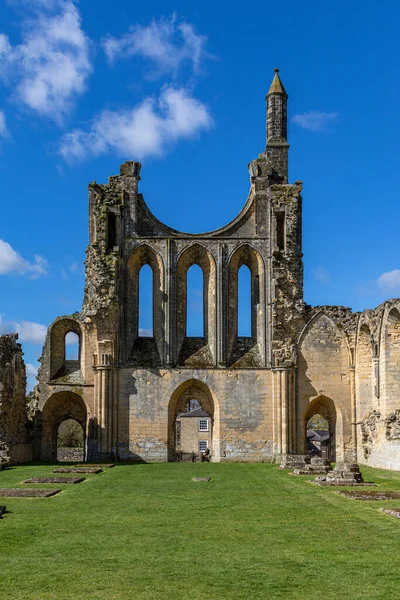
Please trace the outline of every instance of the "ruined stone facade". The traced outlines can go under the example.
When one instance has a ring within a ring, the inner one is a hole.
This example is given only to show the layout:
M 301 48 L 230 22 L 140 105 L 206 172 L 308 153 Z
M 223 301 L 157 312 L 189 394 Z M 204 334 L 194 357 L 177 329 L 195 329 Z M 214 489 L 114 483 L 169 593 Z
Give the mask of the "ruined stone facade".
M 197 235 L 179 232 L 163 224 L 151 213 L 139 191 L 141 163 L 125 162 L 117 176 L 110 177 L 107 184 L 92 183 L 89 187 L 89 243 L 86 262 L 86 283 L 82 312 L 59 318 L 50 326 L 44 347 L 39 378 L 39 408 L 37 420 L 37 457 L 50 460 L 56 456 L 56 435 L 59 424 L 66 418 L 75 418 L 85 429 L 87 459 L 106 458 L 141 461 L 175 460 L 175 421 L 188 394 L 212 417 L 212 461 L 274 461 L 287 454 L 305 454 L 307 420 L 317 412 L 329 421 L 334 460 L 355 460 L 400 469 L 400 301 L 389 301 L 375 310 L 356 315 L 344 307 L 309 307 L 303 301 L 302 218 L 301 182 L 288 183 L 287 94 L 276 71 L 267 99 L 267 143 L 265 151 L 249 165 L 250 187 L 248 198 L 241 212 L 231 223 L 217 230 Z M 188 337 L 186 329 L 187 293 L 187 271 L 194 263 L 202 269 L 204 280 L 204 336 Z M 153 336 L 143 336 L 139 329 L 139 272 L 144 265 L 150 265 L 153 275 Z M 238 270 L 245 264 L 251 272 L 251 336 L 238 336 Z M 65 360 L 65 335 L 72 330 L 80 340 L 79 360 Z
M 32 438 L 27 409 L 27 403 L 25 395 L 26 385 L 26 373 L 21 346 L 17 341 L 18 334 L 0 335 L 0 459 L 5 458 L 12 464 L 27 462 L 32 459 Z

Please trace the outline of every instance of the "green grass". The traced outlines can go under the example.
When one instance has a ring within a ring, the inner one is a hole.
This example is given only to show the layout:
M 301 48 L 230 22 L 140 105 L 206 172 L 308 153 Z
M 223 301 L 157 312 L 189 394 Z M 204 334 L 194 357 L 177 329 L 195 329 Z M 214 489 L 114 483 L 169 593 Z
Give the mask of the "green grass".
M 378 507 L 400 505 L 399 501 L 361 502 L 340 497 L 335 488 L 319 488 L 278 469 L 276 465 L 258 464 L 154 464 L 150 465 L 120 465 L 99 475 L 89 475 L 86 482 L 76 485 L 64 485 L 60 495 L 47 499 L 0 498 L 10 512 L 0 522 L 0 600 L 7 600 L 104 600 L 305 599 L 309 600 L 398 598 L 400 593 L 400 521 L 379 512 Z M 28 477 L 51 474 L 52 466 L 31 465 L 0 472 L 0 487 L 15 486 Z M 400 490 L 400 473 L 364 468 L 364 476 L 379 483 L 379 489 Z M 212 476 L 209 483 L 191 481 L 192 476 Z

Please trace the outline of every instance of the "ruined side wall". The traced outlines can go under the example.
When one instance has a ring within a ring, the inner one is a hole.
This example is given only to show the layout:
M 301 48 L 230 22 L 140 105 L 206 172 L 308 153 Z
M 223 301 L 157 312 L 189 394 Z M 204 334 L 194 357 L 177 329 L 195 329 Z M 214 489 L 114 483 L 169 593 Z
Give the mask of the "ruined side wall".
M 94 389 L 95 379 L 95 372 L 93 368 L 94 358 L 97 354 L 97 331 L 88 317 L 84 323 L 81 314 L 76 314 L 58 317 L 49 327 L 43 349 L 38 379 L 38 402 L 34 419 L 35 425 L 35 459 L 50 460 L 56 460 L 56 442 L 58 426 L 67 418 L 73 418 L 82 424 L 88 442 L 88 456 L 95 457 L 97 450 L 97 443 L 94 439 L 96 413 Z M 80 348 L 79 360 L 70 361 L 66 360 L 65 351 L 65 343 L 66 335 L 71 331 L 78 335 Z
M 10 458 L 12 464 L 27 462 L 32 459 L 32 447 L 26 401 L 26 372 L 21 345 L 17 343 L 18 334 L 0 335 L 0 456 L 6 456 Z
M 358 415 L 359 430 L 358 447 L 358 458 L 361 463 L 376 467 L 400 470 L 400 301 L 395 298 L 384 303 L 372 311 L 364 311 L 363 320 L 368 322 L 371 334 L 370 339 L 371 346 L 364 354 L 364 368 L 372 373 L 372 395 L 361 388 L 357 400 L 360 406 L 360 411 Z M 357 347 L 357 351 L 361 356 L 362 344 L 362 328 L 366 331 L 365 326 L 361 325 Z M 363 371 L 357 370 L 357 377 L 362 379 Z
M 300 341 L 298 360 L 298 394 L 297 415 L 298 429 L 297 436 L 301 445 L 300 450 L 305 451 L 305 432 L 307 419 L 311 416 L 314 404 L 318 404 L 318 412 L 325 411 L 324 417 L 328 419 L 336 439 L 336 460 L 351 459 L 352 450 L 351 411 L 351 391 L 349 371 L 349 352 L 344 335 L 332 319 L 323 313 L 319 313 L 310 322 Z
M 214 405 L 213 446 L 214 459 L 218 459 L 218 452 L 221 461 L 269 462 L 273 460 L 273 419 L 271 370 L 247 370 L 227 371 L 223 370 L 161 369 L 126 369 L 121 370 L 119 374 L 119 403 L 118 418 L 119 456 L 121 460 L 167 461 L 168 457 L 168 407 L 175 390 L 184 383 L 192 380 L 194 384 L 198 381 L 207 386 L 210 391 Z

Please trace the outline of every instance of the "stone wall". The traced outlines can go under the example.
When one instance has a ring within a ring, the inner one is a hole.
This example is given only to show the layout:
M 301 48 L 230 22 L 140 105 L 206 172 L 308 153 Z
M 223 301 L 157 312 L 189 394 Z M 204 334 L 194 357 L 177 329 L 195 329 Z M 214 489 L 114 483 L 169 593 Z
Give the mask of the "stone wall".
M 61 447 L 57 449 L 57 461 L 62 462 L 80 462 L 84 461 L 84 448 L 73 448 Z
M 349 349 L 344 335 L 334 321 L 323 312 L 318 312 L 310 321 L 302 335 L 299 345 L 298 368 L 298 439 L 303 440 L 300 450 L 305 454 L 305 434 L 307 421 L 314 414 L 318 413 L 327 419 L 330 424 L 332 445 L 336 450 L 331 459 L 339 461 L 354 459 L 351 427 L 352 405 L 349 364 Z
M 162 369 L 158 370 L 124 369 L 120 372 L 119 386 L 118 451 L 121 460 L 166 461 L 173 452 L 173 440 L 174 421 L 179 411 L 181 396 L 190 388 L 190 399 L 198 399 L 206 412 L 213 416 L 213 461 L 273 461 L 273 408 L 271 378 L 271 372 L 263 370 L 242 370 L 235 372 L 228 372 L 220 370 Z
M 32 445 L 30 424 L 28 418 L 26 395 L 26 372 L 21 345 L 17 343 L 18 335 L 14 334 L 0 336 L 0 455 L 9 456 L 11 464 L 23 463 L 32 459 Z
M 80 313 L 59 318 L 51 325 L 45 342 L 39 376 L 39 401 L 35 424 L 37 457 L 54 459 L 56 455 L 56 431 L 62 420 L 74 416 L 85 430 L 88 459 L 114 457 L 123 460 L 164 461 L 175 457 L 174 422 L 187 395 L 197 398 L 211 416 L 213 461 L 273 461 L 286 454 L 305 452 L 307 418 L 318 412 L 329 420 L 334 460 L 362 460 L 372 465 L 400 467 L 398 430 L 400 405 L 400 304 L 396 299 L 360 314 L 340 306 L 307 307 L 303 298 L 302 225 L 302 182 L 288 184 L 287 95 L 276 71 L 267 99 L 267 147 L 249 166 L 250 190 L 242 210 L 230 223 L 216 230 L 200 234 L 181 233 L 160 222 L 147 206 L 139 189 L 141 163 L 128 161 L 104 184 L 89 184 L 89 239 L 83 307 Z M 195 263 L 202 269 L 204 278 L 204 336 L 196 338 L 186 335 L 187 271 Z M 139 272 L 147 264 L 153 271 L 153 337 L 144 337 L 139 332 Z M 251 272 L 251 336 L 238 336 L 238 271 L 245 264 Z M 65 361 L 65 335 L 70 331 L 76 332 L 80 341 L 79 361 Z

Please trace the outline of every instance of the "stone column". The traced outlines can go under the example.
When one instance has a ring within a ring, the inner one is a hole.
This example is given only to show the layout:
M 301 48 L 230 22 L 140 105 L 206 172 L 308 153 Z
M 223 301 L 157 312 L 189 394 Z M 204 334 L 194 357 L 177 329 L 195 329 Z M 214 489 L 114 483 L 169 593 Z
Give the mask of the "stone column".
M 380 394 L 380 360 L 379 356 L 374 356 L 373 358 L 374 374 L 375 383 L 374 388 L 375 396 L 378 400 L 378 407 L 380 404 L 380 400 L 379 402 Z
M 217 310 L 216 315 L 217 313 L 217 365 L 225 368 L 227 361 L 226 353 L 227 341 L 227 293 L 226 260 L 226 245 L 221 243 L 218 248 L 218 259 L 216 269 L 216 281 L 217 287 L 216 292 Z
M 118 371 L 119 370 L 115 369 L 112 371 L 113 379 L 112 404 L 112 440 L 111 449 L 114 459 L 118 460 L 118 412 Z
M 167 259 L 165 283 L 165 289 L 167 298 L 165 314 L 166 325 L 165 329 L 166 333 L 166 362 L 167 366 L 174 366 L 177 361 L 177 320 L 176 278 L 177 276 L 176 269 L 175 242 L 171 239 L 167 239 Z
M 352 436 L 353 456 L 353 460 L 356 464 L 357 460 L 357 425 L 356 402 L 356 395 L 355 372 L 355 366 L 350 366 L 349 369 L 350 382 L 351 404 L 351 422 Z
M 172 366 L 171 341 L 171 258 L 172 260 L 171 251 L 171 239 L 166 239 L 166 250 L 165 273 L 165 283 L 164 281 L 166 301 L 164 303 L 165 335 L 164 346 L 165 344 L 164 353 L 164 361 L 167 366 Z
M 279 367 L 272 370 L 273 396 L 273 423 L 273 439 L 277 456 L 282 457 L 296 452 L 296 431 L 295 408 L 295 396 L 294 367 Z
M 117 443 L 115 431 L 114 415 L 117 398 L 115 394 L 116 387 L 114 381 L 117 375 L 115 367 L 112 364 L 112 356 L 109 354 L 101 354 L 100 359 L 100 363 L 96 368 L 97 372 L 98 392 L 97 396 L 98 402 L 97 408 L 98 420 L 98 453 L 100 457 L 111 458 L 113 451 L 113 446 Z
M 101 455 L 107 452 L 107 436 L 108 416 L 109 384 L 108 386 L 109 374 L 108 366 L 99 366 L 98 369 L 100 377 L 99 420 L 100 433 L 99 438 L 99 451 Z
M 282 396 L 281 385 L 282 383 L 279 371 L 276 371 L 277 387 L 276 399 L 277 405 L 277 447 L 278 455 L 281 456 L 282 454 Z
M 288 444 L 289 438 L 288 434 L 289 430 L 288 413 L 288 374 L 286 370 L 282 370 L 280 373 L 281 383 L 281 394 L 282 416 L 282 454 L 288 454 Z
M 296 426 L 297 422 L 296 415 L 296 387 L 295 372 L 295 368 L 288 371 L 288 393 L 289 415 L 289 454 L 297 454 L 296 433 Z

